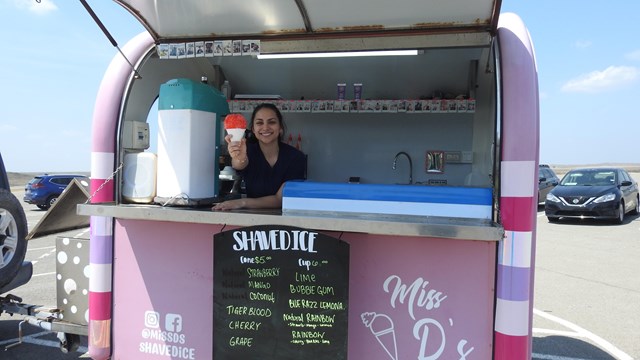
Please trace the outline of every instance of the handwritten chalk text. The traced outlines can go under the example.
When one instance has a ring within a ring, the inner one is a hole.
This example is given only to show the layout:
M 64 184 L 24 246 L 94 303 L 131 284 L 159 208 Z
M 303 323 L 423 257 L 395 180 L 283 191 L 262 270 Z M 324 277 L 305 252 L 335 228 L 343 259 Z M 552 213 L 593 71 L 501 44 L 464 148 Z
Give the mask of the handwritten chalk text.
M 319 233 L 302 230 L 294 230 L 290 231 L 282 230 L 271 230 L 269 231 L 237 231 L 233 232 L 233 236 L 235 243 L 232 248 L 236 251 L 278 250 L 291 251 L 300 251 L 312 253 L 317 253 L 314 247 L 316 238 Z

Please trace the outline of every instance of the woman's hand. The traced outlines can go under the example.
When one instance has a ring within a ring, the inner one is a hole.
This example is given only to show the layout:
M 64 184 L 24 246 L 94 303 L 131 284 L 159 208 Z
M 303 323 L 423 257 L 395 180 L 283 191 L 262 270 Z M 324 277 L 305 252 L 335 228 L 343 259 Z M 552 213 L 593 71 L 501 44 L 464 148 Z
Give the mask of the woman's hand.
M 245 168 L 248 162 L 246 140 L 244 138 L 240 141 L 231 141 L 231 135 L 229 134 L 225 136 L 225 140 L 228 145 L 227 149 L 230 156 L 232 160 L 232 166 L 234 169 L 241 170 Z
M 233 200 L 230 200 L 215 204 L 212 208 L 213 211 L 225 211 L 244 208 L 245 206 L 245 200 L 243 199 L 237 199 Z
M 282 208 L 282 195 L 284 184 L 282 184 L 275 195 L 270 195 L 258 198 L 244 198 L 225 201 L 214 205 L 212 208 L 213 211 L 224 211 L 247 208 L 248 209 L 267 208 L 278 209 Z

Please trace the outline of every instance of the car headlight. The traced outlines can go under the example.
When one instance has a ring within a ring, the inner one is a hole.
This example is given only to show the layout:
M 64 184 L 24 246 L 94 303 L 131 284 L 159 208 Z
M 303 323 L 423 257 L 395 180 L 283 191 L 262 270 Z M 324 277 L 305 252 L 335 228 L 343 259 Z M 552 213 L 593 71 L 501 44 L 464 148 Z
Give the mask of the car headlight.
M 612 201 L 616 199 L 616 195 L 614 193 L 610 193 L 599 197 L 594 200 L 594 203 L 602 203 Z
M 553 202 L 560 202 L 560 199 L 551 193 L 548 193 L 546 197 L 546 200 Z

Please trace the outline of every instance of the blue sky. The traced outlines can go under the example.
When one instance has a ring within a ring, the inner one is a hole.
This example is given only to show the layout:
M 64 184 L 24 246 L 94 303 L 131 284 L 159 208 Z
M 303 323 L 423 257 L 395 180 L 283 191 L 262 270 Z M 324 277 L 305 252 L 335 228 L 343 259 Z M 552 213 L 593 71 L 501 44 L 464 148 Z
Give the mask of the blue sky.
M 539 71 L 541 119 L 540 162 L 553 164 L 640 163 L 640 115 L 634 104 L 640 103 L 640 7 L 640 1 L 613 0 L 605 4 L 574 0 L 552 1 L 502 0 L 502 12 L 514 12 L 521 17 L 531 33 L 535 48 Z M 31 172 L 90 171 L 91 127 L 95 96 L 105 70 L 117 52 L 77 0 L 0 0 L 0 37 L 4 54 L 0 58 L 0 81 L 3 85 L 0 110 L 0 149 L 9 171 Z M 144 29 L 128 12 L 110 0 L 88 0 L 90 4 L 121 47 Z

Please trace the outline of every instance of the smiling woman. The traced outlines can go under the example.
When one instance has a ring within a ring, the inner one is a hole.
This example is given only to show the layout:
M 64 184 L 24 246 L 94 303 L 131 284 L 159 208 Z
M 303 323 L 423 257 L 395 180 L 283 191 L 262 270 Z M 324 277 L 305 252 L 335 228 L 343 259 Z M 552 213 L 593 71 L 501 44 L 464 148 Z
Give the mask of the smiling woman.
M 280 110 L 273 104 L 267 102 L 255 107 L 251 119 L 250 130 L 251 138 L 233 142 L 230 134 L 225 137 L 233 168 L 239 171 L 245 180 L 247 197 L 223 202 L 215 205 L 212 210 L 229 210 L 243 208 L 280 208 L 282 204 L 282 187 L 285 182 L 291 180 L 301 180 L 305 179 L 306 159 L 302 152 L 282 141 L 286 128 Z

